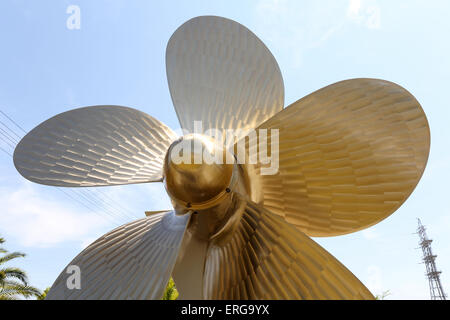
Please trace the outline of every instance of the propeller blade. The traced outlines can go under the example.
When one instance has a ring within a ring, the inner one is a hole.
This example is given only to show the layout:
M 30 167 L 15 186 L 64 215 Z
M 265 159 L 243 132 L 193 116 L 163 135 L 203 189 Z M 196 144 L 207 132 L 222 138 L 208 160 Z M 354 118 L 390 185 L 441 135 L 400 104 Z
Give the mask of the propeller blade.
M 176 263 L 172 272 L 172 276 L 179 294 L 177 300 L 199 300 L 203 299 L 202 289 L 203 291 L 204 268 L 207 250 L 209 243 L 208 239 L 201 239 L 195 236 L 193 232 L 188 228 L 185 233 L 179 254 Z M 193 219 L 191 225 L 196 222 Z
M 209 248 L 205 265 L 204 299 L 248 299 L 252 300 L 267 299 L 310 299 L 314 300 L 329 299 L 337 300 L 346 299 L 375 299 L 369 290 L 347 269 L 329 253 L 303 233 L 287 223 L 280 217 L 271 213 L 263 207 L 249 201 L 242 215 L 241 221 L 231 239 L 222 244 L 211 243 Z
M 260 175 L 261 165 L 257 164 L 253 180 L 252 200 L 262 204 L 273 213 L 277 214 L 310 236 L 336 236 L 361 230 L 377 223 L 396 211 L 414 190 L 424 171 L 427 162 L 430 146 L 430 132 L 426 116 L 418 101 L 405 89 L 391 82 L 373 79 L 354 79 L 336 83 L 311 94 L 288 107 L 261 125 L 258 129 L 279 129 L 279 169 L 276 175 Z M 271 143 L 269 138 L 267 150 L 271 150 Z
M 212 129 L 252 129 L 281 110 L 284 104 L 284 86 L 282 76 L 278 64 L 269 50 L 250 30 L 238 23 L 221 17 L 211 16 L 201 16 L 189 20 L 176 30 L 169 41 L 166 52 L 166 65 L 169 88 L 178 118 L 183 129 L 194 132 L 194 121 L 202 121 L 203 130 Z
M 67 282 L 71 282 L 72 274 L 68 273 L 68 268 L 61 273 L 51 288 L 47 296 L 49 300 L 58 299 L 80 300 L 91 299 L 100 300 L 132 299 L 136 300 L 161 299 L 173 269 L 190 215 L 178 216 L 173 211 L 150 216 L 124 225 L 106 234 L 94 242 L 76 257 L 68 266 L 78 266 L 80 271 L 80 289 L 68 287 Z
M 95 106 L 71 110 L 60 114 L 42 123 L 27 134 L 18 144 L 14 153 L 14 163 L 18 171 L 27 179 L 41 184 L 65 187 L 82 187 L 116 185 L 140 183 L 158 181 L 162 180 L 162 170 L 165 153 L 172 142 L 176 139 L 176 135 L 171 129 L 152 117 L 140 111 L 126 107 L 114 106 Z

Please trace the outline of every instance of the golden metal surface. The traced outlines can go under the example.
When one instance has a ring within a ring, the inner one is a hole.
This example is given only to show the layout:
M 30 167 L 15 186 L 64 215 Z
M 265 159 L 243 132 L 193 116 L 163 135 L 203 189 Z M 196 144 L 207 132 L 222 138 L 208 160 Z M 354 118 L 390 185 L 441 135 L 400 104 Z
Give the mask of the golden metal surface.
M 209 241 L 207 240 L 198 238 L 192 230 L 187 229 L 181 246 L 177 260 L 172 273 L 173 278 L 179 293 L 178 300 L 199 300 L 203 299 L 204 265 L 205 267 L 206 253 Z
M 372 295 L 357 278 L 332 256 L 307 236 L 286 222 L 280 217 L 271 213 L 261 206 L 246 200 L 246 185 L 242 182 L 244 173 L 236 164 L 239 169 L 236 182 L 228 198 L 214 207 L 193 214 L 186 231 L 177 261 L 174 268 L 173 276 L 180 293 L 179 299 L 373 299 Z
M 199 135 L 188 135 L 176 141 L 176 136 L 168 127 L 142 112 L 124 107 L 102 106 L 77 109 L 58 115 L 35 128 L 20 142 L 15 151 L 14 162 L 20 173 L 28 179 L 40 183 L 61 186 L 93 186 L 163 181 L 175 208 L 173 212 L 148 212 L 148 217 L 119 227 L 94 242 L 70 263 L 81 268 L 81 290 L 69 290 L 65 284 L 69 275 L 63 270 L 47 295 L 47 299 L 160 299 L 172 271 L 181 299 L 373 299 L 372 295 L 357 278 L 331 255 L 307 236 L 333 236 L 357 231 L 379 222 L 397 209 L 413 191 L 425 168 L 430 145 L 429 127 L 424 113 L 416 99 L 400 86 L 383 80 L 359 79 L 343 81 L 324 88 L 298 101 L 281 112 L 284 96 L 283 81 L 276 61 L 261 41 L 245 27 L 228 19 L 207 16 L 191 19 L 176 31 L 169 42 L 166 55 L 169 86 L 178 117 L 183 128 L 193 131 L 194 120 L 202 120 L 204 129 L 279 129 L 279 172 L 275 175 L 261 175 L 262 166 L 245 164 L 195 163 L 196 153 L 230 155 L 221 143 Z M 200 143 L 202 148 L 185 153 L 190 163 L 176 162 L 172 152 L 183 142 Z
M 329 253 L 307 236 L 276 215 L 256 204 L 248 202 L 243 210 L 239 225 L 231 239 L 224 243 L 211 242 L 208 250 L 205 266 L 203 299 L 308 299 L 374 299 L 373 295 L 367 289 L 358 279 Z
M 176 139 L 176 135 L 171 129 L 152 117 L 140 111 L 130 108 L 115 106 L 95 106 L 71 110 L 60 114 L 44 122 L 29 132 L 20 142 L 17 146 L 14 153 L 14 163 L 17 169 L 26 179 L 42 184 L 57 186 L 68 187 L 117 185 L 158 181 L 162 180 L 162 169 L 164 156 L 169 145 Z
M 294 103 L 258 127 L 265 129 L 279 129 L 279 174 L 263 176 L 259 174 L 260 167 L 247 168 L 252 182 L 251 198 L 310 236 L 332 236 L 350 233 L 366 228 L 379 222 L 397 210 L 412 192 L 420 179 L 425 168 L 430 148 L 430 132 L 425 114 L 417 100 L 406 90 L 391 82 L 373 79 L 353 79 L 330 85 Z
M 167 212 L 153 215 L 124 225 L 102 236 L 79 254 L 68 266 L 78 266 L 80 270 L 81 289 L 68 288 L 67 281 L 73 274 L 64 270 L 56 280 L 45 299 L 68 299 L 72 300 L 95 299 L 109 300 L 120 299 L 161 299 L 173 269 L 190 215 L 178 216 L 171 212 Z
M 169 40 L 166 52 L 166 61 L 168 84 L 181 127 L 194 134 L 194 121 L 202 121 L 203 129 L 252 129 L 281 110 L 284 104 L 284 85 L 280 70 L 276 61 L 265 45 L 247 28 L 236 22 L 222 17 L 204 16 L 191 19 L 178 28 Z
M 184 237 L 179 256 L 175 265 L 173 273 L 173 277 L 179 292 L 179 299 L 204 299 L 203 291 L 204 281 L 204 270 L 207 250 L 211 242 L 220 243 L 228 241 L 233 234 L 239 223 L 241 213 L 245 203 L 240 200 L 239 194 L 244 195 L 248 193 L 248 187 L 243 179 L 244 173 L 241 166 L 235 164 L 233 175 L 234 179 L 230 185 L 230 192 L 213 206 L 202 210 L 196 210 L 192 216 Z M 187 209 L 177 208 L 181 213 Z
M 167 192 L 175 202 L 188 208 L 196 209 L 212 206 L 215 202 L 220 200 L 224 195 L 231 182 L 233 170 L 233 164 L 225 164 L 227 156 L 227 149 L 216 143 L 212 138 L 196 134 L 191 134 L 183 137 L 174 142 L 169 148 L 164 161 L 164 182 Z M 205 159 L 211 160 L 208 163 Z
M 171 210 L 158 210 L 156 211 L 145 211 L 145 214 L 147 217 L 157 214 L 170 211 Z

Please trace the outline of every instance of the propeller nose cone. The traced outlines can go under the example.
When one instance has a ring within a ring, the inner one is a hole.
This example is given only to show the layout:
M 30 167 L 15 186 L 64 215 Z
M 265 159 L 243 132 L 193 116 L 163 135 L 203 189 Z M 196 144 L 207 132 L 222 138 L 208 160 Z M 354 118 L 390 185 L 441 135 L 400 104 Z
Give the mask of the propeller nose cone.
M 226 163 L 235 158 L 228 151 L 209 137 L 196 134 L 190 134 L 179 139 L 170 146 L 165 158 L 164 169 L 164 181 L 166 190 L 174 201 L 188 208 L 198 205 L 202 205 L 220 197 L 228 189 L 233 173 L 233 163 Z

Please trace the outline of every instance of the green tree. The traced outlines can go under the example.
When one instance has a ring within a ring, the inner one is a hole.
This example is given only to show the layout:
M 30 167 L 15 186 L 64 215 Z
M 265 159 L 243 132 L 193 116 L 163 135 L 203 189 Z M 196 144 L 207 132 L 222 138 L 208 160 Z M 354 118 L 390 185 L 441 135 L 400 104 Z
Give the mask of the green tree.
M 179 294 L 177 290 L 174 282 L 172 278 L 170 278 L 170 279 L 164 293 L 162 300 L 175 300 L 177 299 Z
M 46 297 L 50 289 L 50 287 L 47 287 L 42 293 L 38 298 L 37 296 L 37 300 L 45 300 Z
M 25 298 L 38 297 L 42 295 L 39 289 L 36 288 L 29 285 L 26 273 L 21 269 L 13 267 L 3 267 L 6 263 L 16 258 L 25 257 L 25 253 L 15 252 L 10 253 L 2 247 L 0 247 L 0 268 L 0 300 L 16 300 L 21 297 Z M 6 241 L 2 238 L 0 238 L 0 245 Z

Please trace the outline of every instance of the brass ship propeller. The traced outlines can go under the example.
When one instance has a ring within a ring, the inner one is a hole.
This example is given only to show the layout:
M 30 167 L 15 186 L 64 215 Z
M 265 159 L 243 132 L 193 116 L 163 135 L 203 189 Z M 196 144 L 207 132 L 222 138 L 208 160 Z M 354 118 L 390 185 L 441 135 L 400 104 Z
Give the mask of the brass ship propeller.
M 283 109 L 284 87 L 280 69 L 267 47 L 249 30 L 236 22 L 221 17 L 205 16 L 189 20 L 175 32 L 168 43 L 166 55 L 167 74 L 171 96 L 182 128 L 193 133 L 195 121 L 200 121 L 204 129 L 278 129 L 279 166 L 276 174 L 262 175 L 263 163 L 241 163 L 236 160 L 235 148 L 206 135 L 188 134 L 180 138 L 169 128 L 151 116 L 131 108 L 116 106 L 92 106 L 68 111 L 43 122 L 24 137 L 13 154 L 16 169 L 26 178 L 37 183 L 63 187 L 105 186 L 153 182 L 163 182 L 174 206 L 173 211 L 156 213 L 117 228 L 98 239 L 78 255 L 70 264 L 81 268 L 81 289 L 69 289 L 66 284 L 68 275 L 64 269 L 47 294 L 47 299 L 160 299 L 171 274 L 183 299 L 373 299 L 373 295 L 356 277 L 329 253 L 312 240 L 310 236 L 335 236 L 358 231 L 378 223 L 399 208 L 412 192 L 420 179 L 426 165 L 430 144 L 429 126 L 421 106 L 409 92 L 394 83 L 373 79 L 357 79 L 342 81 L 319 90 Z M 230 162 L 186 163 L 173 160 L 182 145 L 200 145 L 186 156 L 192 161 L 199 153 L 234 159 Z M 247 156 L 257 146 L 244 143 Z M 268 139 L 268 150 L 276 142 Z

